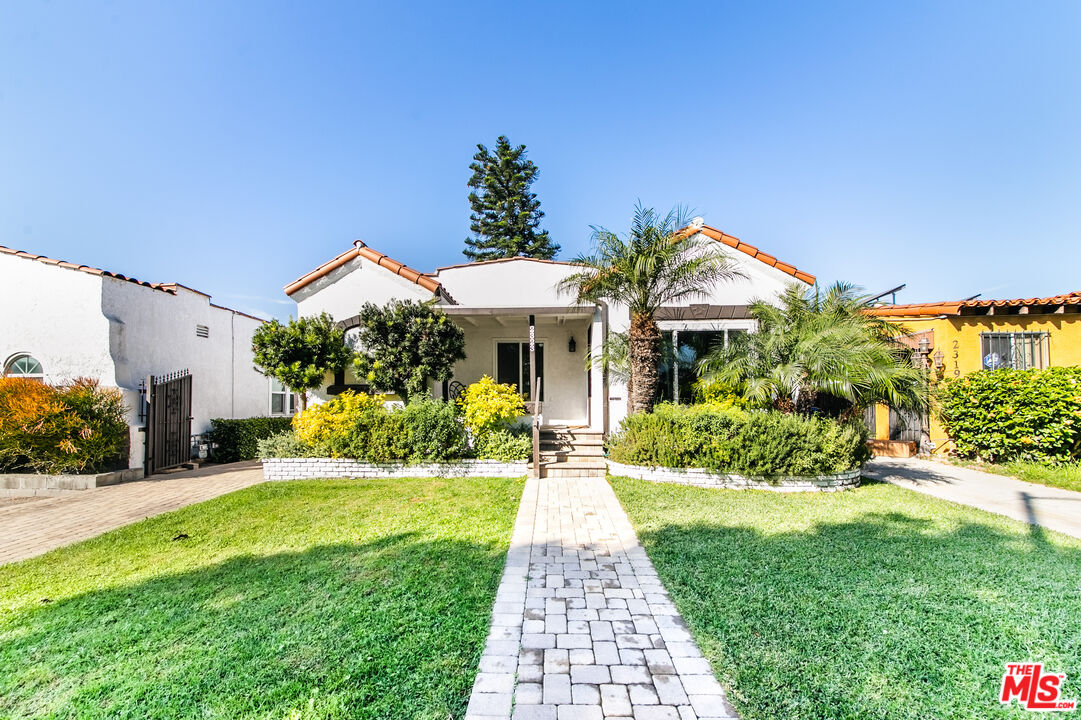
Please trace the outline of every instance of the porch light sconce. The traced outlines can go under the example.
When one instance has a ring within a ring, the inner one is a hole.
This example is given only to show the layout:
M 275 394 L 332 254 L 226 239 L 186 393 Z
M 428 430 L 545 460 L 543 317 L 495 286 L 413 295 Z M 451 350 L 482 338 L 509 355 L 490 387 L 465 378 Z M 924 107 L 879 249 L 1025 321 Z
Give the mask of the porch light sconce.
M 945 366 L 944 355 L 941 349 L 937 349 L 933 356 L 934 366 L 938 372 L 942 372 Z
M 572 335 L 569 340 L 568 346 L 568 350 L 571 354 L 576 352 L 576 341 Z

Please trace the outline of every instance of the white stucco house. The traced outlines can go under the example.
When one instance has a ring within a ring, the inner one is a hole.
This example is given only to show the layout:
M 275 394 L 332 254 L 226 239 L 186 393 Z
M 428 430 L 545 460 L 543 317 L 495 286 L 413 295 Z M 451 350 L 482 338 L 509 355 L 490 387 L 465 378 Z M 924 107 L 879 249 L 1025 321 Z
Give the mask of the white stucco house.
M 191 432 L 197 434 L 207 430 L 211 418 L 241 418 L 288 412 L 288 398 L 252 365 L 251 337 L 264 320 L 214 304 L 206 294 L 178 284 L 149 283 L 117 273 L 0 247 L 0 368 L 6 376 L 33 377 L 57 385 L 82 377 L 97 379 L 102 386 L 121 388 L 128 409 L 131 440 L 129 467 L 142 468 L 144 459 L 144 416 L 139 389 L 149 376 L 158 377 L 186 370 L 191 373 Z
M 578 269 L 572 263 L 522 258 L 506 259 L 454 265 L 423 273 L 403 265 L 357 240 L 352 247 L 286 286 L 285 291 L 297 304 L 299 317 L 327 312 L 346 329 L 357 326 L 356 316 L 364 302 L 383 304 L 393 299 L 433 300 L 465 330 L 467 359 L 455 364 L 452 384 L 468 385 L 484 375 L 517 385 L 528 396 L 530 372 L 528 346 L 531 317 L 537 345 L 537 367 L 544 424 L 588 427 L 602 433 L 616 428 L 627 411 L 627 388 L 614 377 L 606 377 L 598 360 L 587 367 L 587 350 L 598 359 L 610 332 L 625 332 L 629 326 L 628 308 L 601 303 L 580 305 L 556 289 L 560 281 Z M 754 322 L 746 312 L 753 299 L 775 297 L 791 282 L 812 286 L 815 277 L 695 219 L 696 242 L 717 244 L 743 274 L 745 279 L 720 284 L 685 306 L 663 308 L 657 317 L 663 333 L 672 333 L 679 360 L 661 370 L 666 398 L 686 397 L 690 391 L 694 356 L 716 341 L 725 342 L 729 333 L 753 330 Z M 363 387 L 347 369 L 315 395 L 323 400 L 349 387 Z M 448 388 L 433 388 L 433 393 L 448 392 Z

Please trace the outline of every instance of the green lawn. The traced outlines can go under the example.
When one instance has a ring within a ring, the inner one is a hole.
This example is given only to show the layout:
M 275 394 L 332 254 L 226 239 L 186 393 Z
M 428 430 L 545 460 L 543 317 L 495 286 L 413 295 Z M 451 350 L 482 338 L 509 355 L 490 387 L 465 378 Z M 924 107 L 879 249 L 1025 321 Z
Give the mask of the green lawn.
M 1027 716 L 1014 704 L 1003 708 L 997 696 L 1005 662 L 1043 660 L 1049 671 L 1068 673 L 1065 699 L 1081 699 L 1081 541 L 893 486 L 874 483 L 845 493 L 817 494 L 706 490 L 615 478 L 613 484 L 658 571 L 745 720 L 987 718 Z
M 1000 464 L 980 463 L 957 460 L 957 464 L 983 471 L 1011 476 L 1023 480 L 1034 483 L 1076 491 L 1081 491 L 1081 464 L 1077 463 L 1059 466 L 1044 465 L 1030 462 L 1016 461 Z
M 463 716 L 481 652 L 521 490 L 520 482 L 501 479 L 419 479 L 411 480 L 333 480 L 264 484 L 118 530 L 90 541 L 0 569 L 0 718 L 278 718 L 422 718 L 445 720 Z

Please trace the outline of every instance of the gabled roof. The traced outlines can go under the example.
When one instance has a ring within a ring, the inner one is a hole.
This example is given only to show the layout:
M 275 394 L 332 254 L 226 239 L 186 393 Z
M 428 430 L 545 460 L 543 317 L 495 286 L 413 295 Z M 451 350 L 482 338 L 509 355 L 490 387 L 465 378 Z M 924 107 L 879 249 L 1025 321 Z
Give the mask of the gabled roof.
M 813 285 L 816 281 L 816 277 L 798 269 L 794 266 L 780 261 L 775 257 L 763 252 L 756 247 L 741 241 L 737 238 L 708 225 L 696 225 L 692 224 L 684 228 L 679 232 L 688 233 L 699 233 L 739 251 L 744 253 L 801 281 Z
M 973 299 L 969 300 L 903 304 L 879 306 L 867 309 L 870 314 L 883 317 L 908 317 L 946 315 L 979 314 L 981 310 L 988 311 L 995 309 L 1019 310 L 1026 307 L 1081 306 L 1081 290 L 1049 297 L 1001 300 L 985 300 Z
M 525 261 L 568 266 L 577 264 L 572 262 L 517 256 L 518 257 L 491 259 L 493 260 L 475 261 L 439 267 L 431 273 L 427 273 L 428 276 L 437 276 L 441 271 L 447 270 L 486 265 L 518 261 Z
M 93 275 L 110 277 L 160 291 L 176 295 L 178 285 L 154 283 L 139 280 L 135 278 L 89 266 L 77 264 L 0 246 L 0 253 L 86 273 Z
M 437 295 L 450 296 L 443 289 L 441 283 L 367 246 L 362 241 L 356 240 L 353 247 L 285 286 L 284 290 L 287 295 L 291 295 L 318 279 L 358 257 L 368 260 L 411 282 Z

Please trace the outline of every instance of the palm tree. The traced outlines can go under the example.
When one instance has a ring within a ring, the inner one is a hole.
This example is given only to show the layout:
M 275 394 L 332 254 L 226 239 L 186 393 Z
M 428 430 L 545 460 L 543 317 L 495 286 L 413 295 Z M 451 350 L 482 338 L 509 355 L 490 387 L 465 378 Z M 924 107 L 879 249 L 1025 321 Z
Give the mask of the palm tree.
M 913 364 L 910 350 L 895 340 L 899 329 L 866 312 L 867 302 L 855 286 L 838 282 L 822 293 L 793 284 L 786 289 L 775 304 L 759 300 L 750 305 L 750 313 L 758 322 L 758 331 L 730 339 L 729 347 L 715 349 L 701 361 L 699 368 L 701 376 L 735 386 L 751 404 L 789 412 L 808 412 L 813 406 L 838 411 L 862 409 L 879 401 L 898 408 L 921 409 L 927 406 L 927 381 L 923 370 Z
M 658 384 L 658 367 L 662 349 L 661 335 L 654 316 L 660 307 L 702 294 L 719 282 L 741 276 L 731 265 L 727 257 L 711 244 L 704 245 L 694 240 L 694 233 L 684 230 L 688 224 L 685 211 L 678 207 L 661 218 L 652 208 L 644 208 L 640 203 L 636 205 L 630 232 L 624 237 L 601 227 L 593 227 L 593 251 L 572 261 L 584 267 L 582 271 L 565 278 L 559 285 L 561 291 L 575 293 L 578 302 L 608 301 L 626 306 L 631 314 L 628 338 L 630 412 L 651 410 L 656 399 Z

